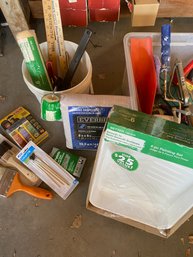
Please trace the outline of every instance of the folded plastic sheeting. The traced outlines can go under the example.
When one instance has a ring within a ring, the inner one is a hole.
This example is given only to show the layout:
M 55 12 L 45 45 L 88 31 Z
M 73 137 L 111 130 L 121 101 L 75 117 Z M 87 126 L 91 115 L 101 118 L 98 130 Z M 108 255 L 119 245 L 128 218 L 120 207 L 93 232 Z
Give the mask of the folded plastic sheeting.
M 127 107 L 130 107 L 130 97 L 125 96 L 109 95 L 99 95 L 77 94 L 67 94 L 62 97 L 61 102 L 61 107 L 62 117 L 64 128 L 66 140 L 66 147 L 74 149 L 91 150 L 95 150 L 97 149 L 101 134 L 109 112 L 112 106 L 115 104 Z
M 193 150 L 193 131 L 185 126 L 177 124 L 124 108 L 115 106 L 110 113 L 105 131 L 103 133 L 99 146 L 95 163 L 89 191 L 90 191 L 89 200 L 92 205 L 98 208 L 131 220 L 141 223 L 159 230 L 161 234 L 165 235 L 167 229 L 171 229 L 193 206 L 193 162 L 192 158 Z

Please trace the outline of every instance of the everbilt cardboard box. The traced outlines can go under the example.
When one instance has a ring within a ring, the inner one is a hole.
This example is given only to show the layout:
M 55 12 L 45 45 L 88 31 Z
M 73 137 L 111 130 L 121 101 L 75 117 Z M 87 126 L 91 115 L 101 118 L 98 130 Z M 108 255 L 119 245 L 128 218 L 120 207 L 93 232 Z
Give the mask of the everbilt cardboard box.
M 87 208 L 100 214 L 139 228 L 154 234 L 164 237 L 169 237 L 186 220 L 193 214 L 193 129 L 182 124 L 178 124 L 118 106 L 114 106 L 111 111 L 101 138 L 90 183 L 87 199 Z
M 133 10 L 131 18 L 132 20 L 132 26 L 154 26 L 155 24 L 156 19 L 159 7 L 160 1 L 158 0 L 132 0 L 133 6 Z

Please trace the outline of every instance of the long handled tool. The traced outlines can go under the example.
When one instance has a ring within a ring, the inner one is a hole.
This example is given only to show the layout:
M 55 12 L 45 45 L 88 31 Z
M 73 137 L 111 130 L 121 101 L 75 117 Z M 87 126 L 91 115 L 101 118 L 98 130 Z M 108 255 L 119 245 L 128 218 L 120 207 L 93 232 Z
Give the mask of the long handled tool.
M 68 68 L 68 56 L 64 43 L 64 38 L 62 25 L 60 12 L 59 1 L 57 0 L 43 0 L 43 8 L 45 24 L 47 41 L 48 45 L 48 53 L 49 61 L 52 61 L 55 74 L 62 78 L 63 78 Z M 57 67 L 57 58 L 59 63 L 58 72 L 56 71 Z
M 92 31 L 88 29 L 86 29 L 81 39 L 77 49 L 70 64 L 66 74 L 64 78 L 63 86 L 60 90 L 66 89 L 71 87 L 71 82 L 73 77 L 75 73 L 79 63 L 82 57 L 89 42 L 90 38 L 92 34 Z
M 56 38 L 55 40 L 54 20 L 53 17 L 52 0 L 44 0 L 42 1 L 43 9 L 44 19 L 46 34 L 48 49 L 48 59 L 52 64 L 55 75 L 57 75 L 57 58 L 55 42 Z

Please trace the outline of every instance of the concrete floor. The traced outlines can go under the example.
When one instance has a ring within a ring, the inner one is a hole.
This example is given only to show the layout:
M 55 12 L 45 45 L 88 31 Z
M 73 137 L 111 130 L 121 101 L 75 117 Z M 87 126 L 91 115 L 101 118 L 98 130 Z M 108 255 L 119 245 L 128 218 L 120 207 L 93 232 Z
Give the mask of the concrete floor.
M 166 240 L 150 234 L 135 228 L 101 216 L 87 210 L 85 204 L 89 181 L 92 170 L 95 157 L 95 152 L 85 151 L 79 153 L 87 158 L 87 162 L 78 187 L 66 201 L 56 195 L 52 201 L 47 201 L 39 200 L 22 193 L 18 193 L 14 195 L 9 199 L 0 199 L 0 257 L 120 257 L 169 257 L 173 256 L 178 257 L 186 256 L 185 251 L 192 246 L 188 244 L 188 235 L 193 234 L 193 217 L 188 221 L 172 236 Z M 123 36 L 127 33 L 133 31 L 160 31 L 160 25 L 167 21 L 163 19 L 158 19 L 155 27 L 139 28 L 131 28 L 129 17 L 123 16 L 116 25 L 114 36 L 113 35 L 113 23 L 97 23 L 89 24 L 89 27 L 95 32 L 92 38 L 93 43 L 101 45 L 102 47 L 95 48 L 90 44 L 87 50 L 91 58 L 93 66 L 93 82 L 95 93 L 102 94 L 119 94 L 121 90 L 122 79 L 125 66 L 123 46 Z M 22 78 L 21 69 L 22 56 L 10 32 L 6 28 L 7 34 L 5 49 L 5 56 L 0 58 L 0 68 L 1 72 L 0 81 L 0 95 L 6 96 L 6 101 L 0 103 L 0 115 L 2 117 L 17 107 L 21 105 L 29 109 L 32 113 L 45 127 L 51 136 L 41 147 L 49 153 L 53 146 L 65 148 L 65 140 L 63 130 L 62 123 L 58 122 L 49 123 L 40 120 L 40 108 L 39 104 L 35 98 L 27 88 Z M 173 31 L 178 32 L 193 32 L 192 19 L 175 19 L 173 26 Z M 84 30 L 83 28 L 64 28 L 64 35 L 67 40 L 78 42 Z M 45 41 L 45 37 L 43 21 L 33 23 L 38 36 L 39 42 Z M 82 225 L 78 228 L 70 228 L 77 214 L 82 216 Z M 103 80 L 99 74 L 103 74 Z M 184 237 L 184 244 L 181 242 Z

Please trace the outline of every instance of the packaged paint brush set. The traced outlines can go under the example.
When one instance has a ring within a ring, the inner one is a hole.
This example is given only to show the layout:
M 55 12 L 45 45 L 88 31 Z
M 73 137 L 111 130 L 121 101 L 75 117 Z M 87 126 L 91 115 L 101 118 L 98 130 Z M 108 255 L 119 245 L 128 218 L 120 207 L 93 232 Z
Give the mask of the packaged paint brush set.
M 74 178 L 71 174 L 64 169 L 55 161 L 47 154 L 45 152 L 32 142 L 30 142 L 18 153 L 17 157 L 25 166 L 31 170 L 48 185 L 59 195 L 65 200 L 78 184 L 78 180 Z
M 48 190 L 39 187 L 42 181 L 44 182 L 63 199 L 67 198 L 79 183 L 78 178 L 80 178 L 86 159 L 75 154 L 55 147 L 50 154 L 45 153 L 37 144 L 39 144 L 48 137 L 48 133 L 30 113 L 30 112 L 21 106 L 0 121 L 2 127 L 8 136 L 14 143 L 13 143 L 7 138 L 0 134 L 0 195 L 7 197 L 18 191 L 23 191 L 35 197 L 49 200 L 53 198 L 53 194 Z M 42 131 L 43 136 L 41 140 L 37 140 Z M 22 133 L 20 128 L 26 131 Z
M 51 156 L 46 153 L 34 143 L 31 141 L 21 150 L 18 148 L 0 133 L 0 194 L 6 196 L 11 196 L 14 192 L 23 191 L 35 197 L 48 200 L 52 199 L 52 194 L 50 191 L 42 189 L 38 187 L 41 183 L 43 181 L 55 192 L 64 199 L 67 198 L 79 183 L 77 179 L 73 175 L 80 177 L 82 171 L 86 160 L 84 157 L 78 157 L 77 155 L 55 148 L 53 150 Z M 6 194 L 10 189 L 11 186 L 12 190 L 12 193 Z M 56 160 L 56 161 L 51 157 L 52 155 Z M 13 181 L 15 186 L 12 185 Z M 64 154 L 67 158 L 65 159 Z
M 18 146 L 19 147 L 23 147 L 31 140 L 37 144 L 41 143 L 43 141 L 48 137 L 48 133 L 32 115 L 28 110 L 23 107 L 18 107 L 18 108 L 11 112 L 3 118 L 0 120 L 0 124 L 2 128 L 7 134 Z

